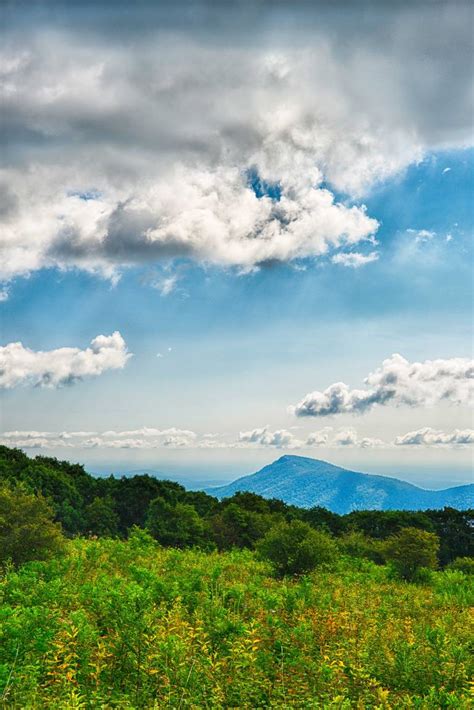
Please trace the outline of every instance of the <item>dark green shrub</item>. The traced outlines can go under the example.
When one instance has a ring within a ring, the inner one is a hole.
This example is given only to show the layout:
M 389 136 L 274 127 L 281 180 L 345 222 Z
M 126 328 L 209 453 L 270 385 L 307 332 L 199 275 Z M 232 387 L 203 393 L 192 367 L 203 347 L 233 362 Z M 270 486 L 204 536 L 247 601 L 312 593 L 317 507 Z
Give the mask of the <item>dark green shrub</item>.
M 214 539 L 219 549 L 242 548 L 254 548 L 256 544 L 265 534 L 270 528 L 272 524 L 272 516 L 244 508 L 234 502 L 229 503 L 225 502 L 225 507 L 219 514 L 215 515 L 211 521 Z M 232 500 L 238 499 L 236 495 Z
M 466 574 L 474 574 L 474 558 L 470 557 L 458 557 L 446 568 L 450 570 L 460 571 Z
M 337 555 L 337 546 L 333 539 L 326 533 L 315 530 L 308 524 L 298 520 L 289 523 L 283 522 L 272 528 L 256 547 L 261 558 L 271 561 L 274 566 L 276 573 L 280 576 L 291 574 L 303 574 L 309 572 L 319 565 L 333 561 Z
M 392 564 L 398 575 L 403 579 L 415 582 L 421 568 L 436 569 L 438 565 L 437 555 L 439 548 L 439 539 L 437 535 L 417 528 L 409 527 L 402 529 L 396 534 L 387 539 L 383 545 L 383 551 L 385 559 Z
M 352 557 L 368 559 L 378 564 L 383 564 L 384 560 L 383 551 L 383 543 L 379 540 L 371 538 L 359 531 L 353 530 L 338 539 L 339 547 L 342 553 Z
M 182 503 L 172 504 L 160 497 L 156 497 L 150 504 L 146 521 L 146 527 L 154 538 L 162 545 L 181 548 L 193 546 L 206 546 L 209 542 L 209 532 L 207 524 L 198 514 L 193 506 Z
M 117 535 L 118 532 L 119 518 L 114 508 L 114 501 L 108 496 L 103 498 L 95 497 L 91 503 L 85 508 L 85 521 L 88 532 L 98 536 L 104 536 L 109 537 Z
M 3 486 L 0 490 L 0 564 L 11 560 L 16 566 L 31 560 L 45 560 L 63 551 L 65 543 L 61 531 L 60 524 L 53 522 L 53 512 L 46 500 L 41 496 L 37 496 L 22 489 Z

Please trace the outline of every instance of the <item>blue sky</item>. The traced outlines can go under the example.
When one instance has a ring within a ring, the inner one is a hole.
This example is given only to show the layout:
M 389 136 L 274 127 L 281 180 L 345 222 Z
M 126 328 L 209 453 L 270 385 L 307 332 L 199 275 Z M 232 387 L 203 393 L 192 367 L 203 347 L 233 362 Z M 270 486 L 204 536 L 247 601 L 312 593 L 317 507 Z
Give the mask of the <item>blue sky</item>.
M 96 471 L 154 468 L 176 475 L 217 480 L 252 471 L 285 452 L 313 456 L 365 471 L 396 474 L 425 486 L 444 486 L 470 481 L 473 441 L 468 362 L 472 355 L 472 301 L 473 161 L 468 104 L 470 78 L 456 71 L 463 63 L 465 6 L 441 6 L 424 16 L 405 9 L 376 11 L 368 34 L 355 34 L 343 54 L 336 40 L 349 32 L 341 12 L 300 7 L 286 27 L 279 10 L 265 4 L 256 26 L 251 15 L 235 28 L 222 4 L 212 25 L 177 19 L 171 9 L 153 13 L 147 4 L 134 10 L 137 26 L 150 25 L 146 39 L 137 51 L 135 29 L 104 7 L 84 9 L 82 40 L 75 8 L 44 2 L 41 20 L 33 25 L 20 13 L 7 19 L 5 67 L 10 138 L 4 169 L 5 261 L 1 323 L 4 364 L 1 422 L 4 443 L 83 462 Z M 401 385 L 386 397 L 385 386 L 363 381 L 396 352 L 410 363 L 397 376 Z M 320 404 L 331 384 L 346 383 L 348 399 L 327 416 Z M 452 44 L 436 43 L 424 29 L 446 19 Z M 378 402 L 358 411 L 355 392 L 373 387 Z M 381 47 L 387 11 L 395 32 L 383 53 Z M 290 409 L 316 391 L 303 417 Z M 416 362 L 428 373 L 427 361 L 443 362 L 418 381 Z M 426 72 L 422 93 L 412 82 L 415 71 Z M 62 59 L 51 74 L 51 46 Z M 87 349 L 94 337 L 121 334 Z M 410 28 L 418 23 L 420 34 L 414 43 Z M 246 22 L 252 22 L 255 37 L 245 35 Z M 389 57 L 386 77 L 377 71 Z M 366 87 L 370 67 L 374 89 Z M 244 72 L 254 64 L 255 77 Z

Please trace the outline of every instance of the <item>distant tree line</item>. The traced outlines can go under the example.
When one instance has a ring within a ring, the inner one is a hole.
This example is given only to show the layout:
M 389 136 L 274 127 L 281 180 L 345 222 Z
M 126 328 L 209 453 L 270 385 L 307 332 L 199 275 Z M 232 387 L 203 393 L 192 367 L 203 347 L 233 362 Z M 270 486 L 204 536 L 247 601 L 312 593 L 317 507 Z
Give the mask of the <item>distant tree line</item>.
M 273 561 L 282 574 L 313 565 L 315 554 L 322 563 L 334 556 L 336 547 L 349 555 L 368 558 L 382 564 L 389 557 L 400 569 L 401 576 L 410 577 L 409 560 L 412 549 L 426 549 L 426 567 L 439 564 L 443 567 L 458 559 L 472 558 L 474 554 L 474 510 L 459 511 L 451 508 L 425 511 L 357 511 L 341 516 L 321 507 L 302 509 L 275 499 L 268 500 L 252 493 L 239 493 L 221 501 L 203 492 L 189 491 L 175 482 L 159 480 L 147 475 L 99 478 L 88 474 L 82 466 L 43 456 L 30 459 L 21 450 L 0 446 L 0 537 L 9 541 L 8 515 L 32 517 L 33 494 L 39 503 L 40 521 L 30 520 L 32 526 L 25 538 L 33 542 L 51 511 L 54 518 L 49 534 L 55 543 L 60 525 L 67 536 L 127 537 L 131 529 L 143 528 L 162 545 L 183 548 L 191 546 L 222 550 L 237 548 L 257 549 Z M 21 499 L 25 507 L 22 513 Z

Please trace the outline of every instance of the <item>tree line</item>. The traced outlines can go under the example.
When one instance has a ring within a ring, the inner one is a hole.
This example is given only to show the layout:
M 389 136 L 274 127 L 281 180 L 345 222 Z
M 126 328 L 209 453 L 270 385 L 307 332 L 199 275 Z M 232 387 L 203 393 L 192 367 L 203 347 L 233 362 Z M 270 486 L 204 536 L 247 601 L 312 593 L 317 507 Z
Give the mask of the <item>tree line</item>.
M 0 534 L 3 544 L 3 556 L 7 556 L 9 538 L 5 531 L 12 528 L 12 519 L 31 523 L 27 538 L 33 546 L 45 533 L 48 517 L 53 516 L 56 527 L 49 528 L 53 541 L 61 528 L 66 536 L 128 537 L 131 530 L 143 529 L 163 546 L 226 550 L 234 548 L 257 549 L 269 559 L 282 574 L 305 570 L 305 565 L 311 567 L 316 556 L 323 562 L 335 554 L 336 546 L 346 554 L 383 563 L 388 557 L 400 566 L 410 558 L 410 550 L 426 550 L 430 562 L 420 566 L 445 566 L 460 558 L 472 558 L 474 554 L 474 510 L 459 511 L 454 509 L 419 511 L 354 511 L 343 516 L 321 507 L 305 509 L 286 504 L 279 499 L 266 499 L 250 492 L 238 493 L 221 501 L 203 492 L 189 491 L 175 482 L 159 480 L 147 475 L 99 478 L 88 474 L 81 465 L 42 456 L 29 458 L 21 450 L 0 446 Z M 40 513 L 35 521 L 34 506 Z M 401 576 L 409 576 L 411 571 L 404 571 Z

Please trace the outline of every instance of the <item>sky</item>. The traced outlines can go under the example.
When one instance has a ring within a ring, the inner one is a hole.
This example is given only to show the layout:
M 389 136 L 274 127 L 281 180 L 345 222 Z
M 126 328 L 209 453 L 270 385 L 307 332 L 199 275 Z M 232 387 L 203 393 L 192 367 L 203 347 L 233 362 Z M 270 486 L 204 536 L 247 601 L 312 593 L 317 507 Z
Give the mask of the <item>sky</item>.
M 253 471 L 284 454 L 312 456 L 358 470 L 395 476 L 433 489 L 472 482 L 473 423 L 473 165 L 472 6 L 466 2 L 196 2 L 8 2 L 2 3 L 0 225 L 0 442 L 27 452 L 78 461 L 97 473 L 150 469 L 190 481 L 223 481 Z

